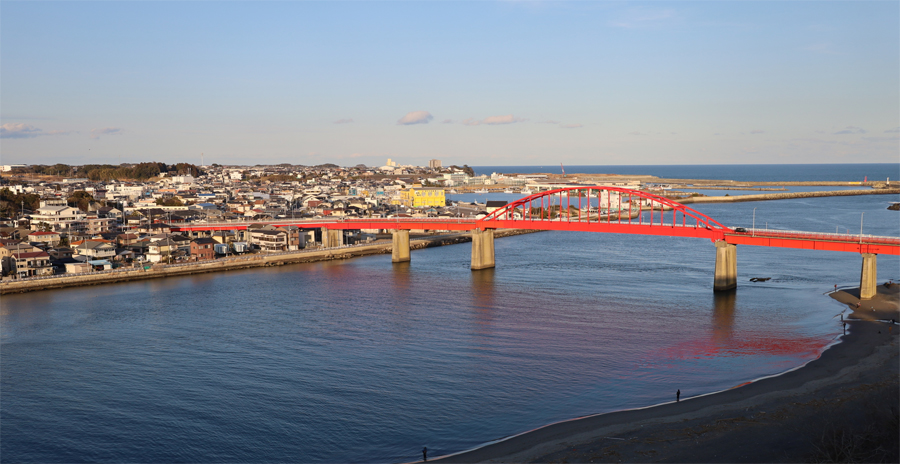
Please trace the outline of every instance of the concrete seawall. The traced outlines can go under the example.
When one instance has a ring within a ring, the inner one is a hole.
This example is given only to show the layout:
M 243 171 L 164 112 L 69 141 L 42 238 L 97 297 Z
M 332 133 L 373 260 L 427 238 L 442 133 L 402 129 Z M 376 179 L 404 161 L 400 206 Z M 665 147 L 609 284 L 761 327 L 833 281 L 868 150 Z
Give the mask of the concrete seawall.
M 703 197 L 695 197 L 683 198 L 674 200 L 684 204 L 699 203 L 719 203 L 753 201 L 779 200 L 786 199 L 823 197 L 842 196 L 900 194 L 900 188 L 892 188 L 890 189 L 843 190 L 835 191 L 795 192 L 725 196 Z
M 31 280 L 6 280 L 0 283 L 0 295 L 81 286 L 105 284 L 168 277 L 173 277 L 204 273 L 312 262 L 351 258 L 361 256 L 392 253 L 391 243 L 374 244 L 349 247 L 314 250 L 304 250 L 290 253 L 268 254 L 258 254 L 236 258 L 221 259 L 174 265 L 155 265 L 146 271 L 142 268 L 92 274 L 63 275 Z M 471 235 L 467 233 L 420 238 L 410 241 L 411 250 L 462 243 L 471 241 Z M 533 230 L 514 229 L 497 232 L 496 237 L 505 237 L 537 232 Z

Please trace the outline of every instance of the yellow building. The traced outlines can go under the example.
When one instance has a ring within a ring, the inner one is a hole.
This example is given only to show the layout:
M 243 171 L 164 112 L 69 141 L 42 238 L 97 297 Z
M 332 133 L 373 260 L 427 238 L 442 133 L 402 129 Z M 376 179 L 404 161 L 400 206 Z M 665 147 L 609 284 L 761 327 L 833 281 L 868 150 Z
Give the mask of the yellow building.
M 444 189 L 438 188 L 411 188 L 401 192 L 400 204 L 403 205 L 416 208 L 421 207 L 441 207 L 445 206 L 445 193 Z

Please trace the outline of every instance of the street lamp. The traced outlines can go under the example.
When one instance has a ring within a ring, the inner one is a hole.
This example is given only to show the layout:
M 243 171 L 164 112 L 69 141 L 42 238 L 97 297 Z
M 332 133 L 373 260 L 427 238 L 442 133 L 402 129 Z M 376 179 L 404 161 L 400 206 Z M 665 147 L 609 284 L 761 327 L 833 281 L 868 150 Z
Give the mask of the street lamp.
M 861 213 L 860 230 L 860 243 L 862 243 L 863 224 L 863 222 L 864 212 Z
M 755 206 L 753 209 L 753 215 L 752 230 L 751 228 L 752 234 L 750 235 L 755 236 L 755 212 L 757 208 Z

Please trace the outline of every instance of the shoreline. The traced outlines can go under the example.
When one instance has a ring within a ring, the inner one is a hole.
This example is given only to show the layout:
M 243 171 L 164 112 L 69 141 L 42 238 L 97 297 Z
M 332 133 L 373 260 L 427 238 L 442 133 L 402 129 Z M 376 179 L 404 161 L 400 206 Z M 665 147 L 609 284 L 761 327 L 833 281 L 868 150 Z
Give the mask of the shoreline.
M 810 192 L 794 192 L 759 194 L 752 194 L 729 196 L 707 196 L 678 198 L 677 201 L 683 204 L 702 203 L 722 203 L 778 200 L 802 198 L 811 198 L 841 196 L 880 195 L 893 195 L 900 194 L 900 188 L 891 188 L 887 189 L 855 190 L 822 191 Z
M 679 401 L 574 418 L 488 442 L 476 448 L 432 459 L 447 462 L 732 462 L 738 461 L 789 462 L 816 460 L 815 454 L 829 447 L 812 441 L 826 435 L 821 429 L 829 424 L 833 427 L 850 415 L 840 408 L 855 404 L 858 416 L 872 401 L 879 402 L 885 394 L 896 403 L 900 388 L 898 384 L 898 334 L 900 327 L 885 320 L 900 319 L 899 284 L 888 288 L 880 284 L 877 297 L 862 303 L 866 306 L 854 311 L 859 289 L 838 290 L 827 295 L 853 312 L 846 318 L 849 330 L 826 347 L 816 358 L 788 371 L 754 380 L 726 390 L 684 398 Z M 868 415 L 846 420 L 851 430 L 865 426 Z M 894 433 L 894 441 L 885 452 L 891 459 L 900 452 Z M 893 410 L 894 425 L 897 412 L 896 406 Z
M 147 270 L 140 268 L 102 273 L 52 276 L 21 281 L 11 280 L 0 282 L 0 295 L 95 285 L 100 285 L 129 282 L 149 279 L 186 276 L 198 274 L 283 265 L 315 262 L 391 253 L 393 244 L 389 242 L 332 248 L 303 250 L 273 254 L 255 254 L 237 258 L 225 258 L 172 265 L 154 266 Z M 410 250 L 458 244 L 471 241 L 471 233 L 454 233 L 429 236 L 419 236 L 410 240 Z M 495 233 L 495 239 L 537 232 L 539 230 L 521 229 L 508 229 Z

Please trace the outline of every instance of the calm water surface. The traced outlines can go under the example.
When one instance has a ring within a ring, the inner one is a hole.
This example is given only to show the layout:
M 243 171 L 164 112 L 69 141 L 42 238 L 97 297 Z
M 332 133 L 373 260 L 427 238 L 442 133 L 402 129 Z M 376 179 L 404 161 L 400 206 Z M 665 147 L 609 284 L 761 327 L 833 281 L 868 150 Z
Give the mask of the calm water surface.
M 2 393 L 0 453 L 3 462 L 273 462 L 391 462 L 416 459 L 425 445 L 435 457 L 562 419 L 673 400 L 676 388 L 686 397 L 723 389 L 795 367 L 816 357 L 840 332 L 837 315 L 844 309 L 822 294 L 834 287 L 858 285 L 861 258 L 856 254 L 742 247 L 738 251 L 739 290 L 731 295 L 715 296 L 711 289 L 715 249 L 708 240 L 550 232 L 496 240 L 497 269 L 471 272 L 469 244 L 414 251 L 411 264 L 391 265 L 389 255 L 142 282 L 3 296 L 0 317 Z M 898 213 L 885 209 L 892 195 L 694 206 L 727 225 L 748 225 L 755 206 L 757 225 L 827 232 L 838 226 L 858 230 L 860 213 L 865 212 L 865 233 L 898 236 Z M 898 258 L 878 256 L 879 279 L 900 278 Z M 773 277 L 766 283 L 748 283 L 749 277 Z

